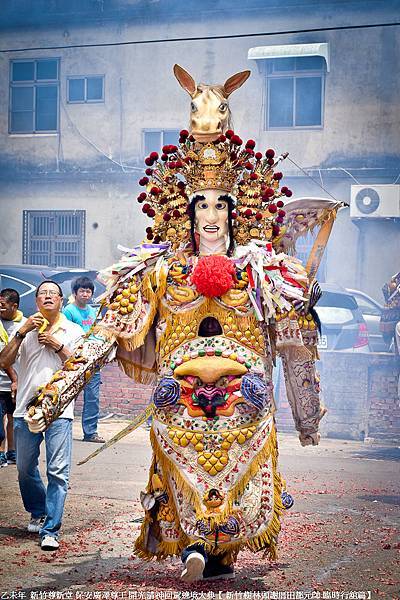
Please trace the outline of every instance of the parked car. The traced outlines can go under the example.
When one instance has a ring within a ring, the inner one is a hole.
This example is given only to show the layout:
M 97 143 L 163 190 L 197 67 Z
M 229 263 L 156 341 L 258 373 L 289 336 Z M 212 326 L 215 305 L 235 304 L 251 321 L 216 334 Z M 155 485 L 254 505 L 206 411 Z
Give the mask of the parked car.
M 366 352 L 370 351 L 367 326 L 361 311 L 353 294 L 339 286 L 331 284 L 320 284 L 323 293 L 315 308 L 321 322 L 321 331 L 319 349 L 361 352 Z
M 357 290 L 346 288 L 355 298 L 364 318 L 368 331 L 369 345 L 372 351 L 379 352 L 389 352 L 389 345 L 384 340 L 380 328 L 380 323 L 383 306 L 364 292 Z
M 95 289 L 93 298 L 95 298 L 104 292 L 105 285 L 96 280 L 98 272 L 93 270 L 77 269 L 53 268 L 45 266 L 21 265 L 5 265 L 0 267 L 0 281 L 1 289 L 6 288 L 11 288 L 16 289 L 19 293 L 21 298 L 20 307 L 25 316 L 29 316 L 37 311 L 35 297 L 35 290 L 40 282 L 46 279 L 51 279 L 58 283 L 63 290 L 64 300 L 64 305 L 67 304 L 69 296 L 71 295 L 71 283 L 76 277 L 83 276 L 87 276 L 94 281 Z

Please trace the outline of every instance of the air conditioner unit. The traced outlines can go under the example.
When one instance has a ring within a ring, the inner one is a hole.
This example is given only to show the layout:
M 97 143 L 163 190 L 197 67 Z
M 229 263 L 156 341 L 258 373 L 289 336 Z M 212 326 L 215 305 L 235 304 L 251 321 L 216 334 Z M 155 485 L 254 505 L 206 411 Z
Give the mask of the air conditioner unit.
M 351 185 L 350 218 L 400 218 L 400 185 L 388 184 L 381 184 L 377 185 Z

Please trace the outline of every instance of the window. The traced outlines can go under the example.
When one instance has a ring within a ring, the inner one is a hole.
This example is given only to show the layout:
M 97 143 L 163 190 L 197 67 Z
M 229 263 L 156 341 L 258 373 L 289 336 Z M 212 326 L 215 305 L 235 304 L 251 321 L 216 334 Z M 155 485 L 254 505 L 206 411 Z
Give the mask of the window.
M 150 130 L 143 130 L 144 154 L 146 157 L 153 151 L 160 152 L 163 146 L 172 144 L 177 145 L 178 144 L 179 134 L 180 130 L 176 129 L 156 129 Z
M 84 77 L 69 77 L 67 80 L 67 97 L 69 103 L 93 103 L 104 102 L 104 76 L 88 76 Z
M 71 268 L 84 266 L 85 210 L 67 211 L 58 211 L 24 210 L 23 215 L 23 264 L 44 265 L 55 267 L 66 267 Z
M 323 56 L 303 56 L 272 59 L 266 61 L 267 104 L 266 111 L 266 123 L 267 129 L 305 128 L 322 128 L 323 121 L 324 85 L 326 65 Z
M 10 70 L 10 100 L 9 133 L 27 133 L 58 132 L 59 94 L 59 59 L 40 59 L 38 60 L 23 60 L 11 61 Z

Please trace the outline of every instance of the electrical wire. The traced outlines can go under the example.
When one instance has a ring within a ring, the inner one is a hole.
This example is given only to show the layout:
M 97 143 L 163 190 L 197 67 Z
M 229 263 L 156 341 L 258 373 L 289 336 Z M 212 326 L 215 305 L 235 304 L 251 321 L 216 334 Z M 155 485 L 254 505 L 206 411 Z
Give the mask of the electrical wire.
M 113 163 L 120 167 L 124 173 L 136 171 L 142 171 L 142 168 L 137 167 L 128 165 L 124 165 L 123 163 L 116 160 L 111 157 L 107 154 L 92 141 L 88 137 L 83 134 L 72 120 L 62 100 L 60 100 L 61 106 L 66 116 L 69 125 L 72 130 L 85 141 L 100 154 L 106 158 Z M 129 168 L 129 171 L 124 170 Z
M 288 156 L 288 160 L 300 170 L 317 185 L 334 200 L 339 203 L 339 202 L 344 204 L 349 207 L 349 205 L 343 201 L 339 200 L 314 178 L 304 169 Z
M 305 29 L 286 30 L 269 32 L 248 33 L 238 34 L 184 37 L 186 38 L 171 38 L 138 40 L 134 40 L 119 42 L 107 42 L 92 44 L 78 44 L 51 46 L 44 46 L 17 48 L 0 49 L 0 53 L 35 51 L 40 50 L 54 50 L 84 48 L 93 48 L 123 46 L 133 45 L 160 44 L 182 42 L 187 42 L 217 40 L 264 37 L 305 33 L 337 31 L 348 31 L 352 30 L 399 26 L 400 22 L 393 22 L 391 23 L 378 23 L 362 25 L 352 25 L 333 27 L 328 27 Z

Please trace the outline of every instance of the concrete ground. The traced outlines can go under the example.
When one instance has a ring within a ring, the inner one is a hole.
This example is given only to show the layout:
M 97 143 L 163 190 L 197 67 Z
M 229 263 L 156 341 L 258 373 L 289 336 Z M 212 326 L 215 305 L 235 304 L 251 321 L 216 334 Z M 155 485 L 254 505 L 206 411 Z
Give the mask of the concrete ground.
M 142 512 L 138 497 L 146 483 L 150 452 L 148 433 L 142 427 L 80 468 L 75 464 L 98 446 L 81 442 L 81 430 L 77 419 L 74 425 L 74 446 L 71 485 L 66 506 L 60 549 L 54 553 L 40 551 L 38 537 L 25 531 L 28 520 L 20 498 L 15 466 L 0 469 L 0 598 L 72 598 L 76 600 L 123 598 L 151 600 L 177 597 L 240 600 L 263 598 L 400 598 L 399 574 L 400 452 L 398 447 L 383 444 L 324 439 L 318 448 L 302 448 L 294 435 L 280 434 L 280 468 L 287 480 L 289 490 L 295 498 L 295 506 L 284 515 L 278 561 L 272 564 L 261 556 L 244 552 L 239 555 L 235 579 L 183 585 L 179 579 L 181 568 L 179 558 L 160 563 L 145 563 L 132 555 L 133 543 L 139 529 Z M 125 426 L 125 422 L 112 420 L 100 423 L 99 432 L 108 439 Z M 292 597 L 288 592 L 304 592 Z

